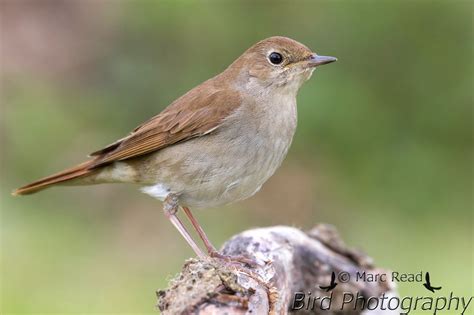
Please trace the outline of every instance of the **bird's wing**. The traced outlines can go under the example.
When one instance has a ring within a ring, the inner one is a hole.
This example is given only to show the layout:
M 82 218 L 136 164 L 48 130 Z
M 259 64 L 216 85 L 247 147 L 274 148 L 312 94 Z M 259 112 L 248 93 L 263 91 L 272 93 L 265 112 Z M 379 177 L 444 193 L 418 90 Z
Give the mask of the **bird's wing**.
M 203 86 L 194 89 L 175 101 L 162 112 L 144 123 L 133 130 L 130 135 L 115 142 L 102 149 L 91 154 L 97 162 L 90 167 L 93 168 L 115 161 L 123 160 L 135 157 L 156 151 L 181 141 L 185 141 L 195 137 L 203 136 L 217 129 L 226 118 L 240 106 L 241 100 L 239 92 L 227 89 L 215 89 Z

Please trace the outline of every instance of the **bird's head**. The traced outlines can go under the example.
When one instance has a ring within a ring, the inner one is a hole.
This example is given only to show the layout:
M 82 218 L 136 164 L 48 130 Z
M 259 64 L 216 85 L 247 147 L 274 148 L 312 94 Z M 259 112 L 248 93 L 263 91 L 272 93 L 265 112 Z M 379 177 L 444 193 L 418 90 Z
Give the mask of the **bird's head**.
M 336 58 L 328 56 L 320 56 L 301 43 L 286 37 L 275 36 L 263 40 L 255 44 L 240 56 L 228 69 L 236 74 L 238 84 L 251 88 L 259 89 L 264 88 L 278 88 L 293 91 L 296 93 L 303 83 L 310 78 L 316 67 L 336 61 Z

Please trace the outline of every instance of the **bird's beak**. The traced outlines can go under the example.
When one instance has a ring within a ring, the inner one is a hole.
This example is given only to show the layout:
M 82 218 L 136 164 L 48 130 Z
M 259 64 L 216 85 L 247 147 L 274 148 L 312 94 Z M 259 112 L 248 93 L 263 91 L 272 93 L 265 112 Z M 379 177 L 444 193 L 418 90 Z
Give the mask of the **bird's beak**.
M 337 61 L 337 58 L 329 56 L 321 56 L 314 53 L 310 56 L 309 62 L 309 66 L 311 67 L 315 67 L 326 64 L 331 63 Z

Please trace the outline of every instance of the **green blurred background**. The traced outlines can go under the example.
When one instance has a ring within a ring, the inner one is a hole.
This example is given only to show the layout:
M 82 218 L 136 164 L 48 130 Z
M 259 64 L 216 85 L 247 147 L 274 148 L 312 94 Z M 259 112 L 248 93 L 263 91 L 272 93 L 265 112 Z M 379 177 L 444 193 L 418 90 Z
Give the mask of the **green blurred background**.
M 136 186 L 118 185 L 51 189 L 37 195 L 16 199 L 8 194 L 13 188 L 84 160 L 87 154 L 117 139 L 194 86 L 221 71 L 253 43 L 268 36 L 285 35 L 300 41 L 321 54 L 338 56 L 339 62 L 320 68 L 299 93 L 299 124 L 294 143 L 284 164 L 256 196 L 241 203 L 195 213 L 211 238 L 219 246 L 232 235 L 252 227 L 285 224 L 307 229 L 319 222 L 333 223 L 351 246 L 362 248 L 374 258 L 377 265 L 401 272 L 430 272 L 433 284 L 444 286 L 440 293 L 473 294 L 473 108 L 472 1 L 267 1 L 263 2 L 119 1 L 24 1 L 0 0 L 2 138 L 1 243 L 1 313 L 154 313 L 155 289 L 164 288 L 192 252 L 163 215 L 160 203 L 138 192 Z M 399 285 L 401 296 L 429 294 L 419 283 Z

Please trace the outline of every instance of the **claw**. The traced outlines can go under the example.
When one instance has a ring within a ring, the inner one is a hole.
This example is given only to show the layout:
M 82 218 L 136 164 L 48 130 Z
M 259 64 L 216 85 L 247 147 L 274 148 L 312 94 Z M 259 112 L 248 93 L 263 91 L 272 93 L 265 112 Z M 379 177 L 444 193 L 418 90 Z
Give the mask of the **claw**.
M 228 263 L 237 263 L 242 264 L 251 268 L 255 268 L 260 266 L 260 264 L 254 259 L 242 255 L 232 256 L 222 254 L 216 251 L 214 251 L 210 253 L 210 257 L 219 259 L 224 261 Z

